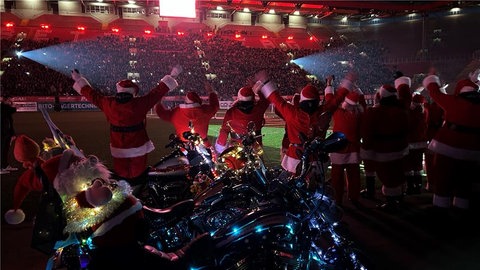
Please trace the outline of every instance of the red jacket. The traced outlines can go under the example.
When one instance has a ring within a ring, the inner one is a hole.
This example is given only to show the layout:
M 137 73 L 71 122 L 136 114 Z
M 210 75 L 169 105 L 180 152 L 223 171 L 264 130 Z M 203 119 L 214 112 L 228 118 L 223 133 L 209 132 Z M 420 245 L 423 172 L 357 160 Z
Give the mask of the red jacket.
M 427 147 L 427 116 L 423 107 L 421 106 L 417 106 L 409 108 L 409 122 L 410 126 L 408 139 L 409 141 L 409 149 L 423 149 Z
M 196 133 L 198 133 L 207 144 L 208 142 L 208 129 L 210 120 L 219 109 L 220 106 L 217 94 L 213 92 L 209 96 L 209 104 L 203 104 L 201 105 L 197 103 L 186 104 L 182 104 L 172 109 L 165 109 L 162 104 L 158 104 L 155 106 L 155 110 L 158 116 L 163 120 L 172 123 L 176 131 L 177 137 L 184 141 L 183 132 L 190 131 L 189 122 L 192 121 L 193 127 Z
M 119 103 L 114 96 L 105 96 L 99 92 L 94 90 L 88 85 L 82 87 L 81 94 L 89 101 L 102 110 L 111 126 L 122 128 L 135 127 L 132 132 L 118 132 L 110 129 L 110 145 L 111 155 L 116 158 L 128 158 L 142 156 L 154 150 L 154 146 L 152 142 L 149 138 L 145 126 L 146 113 L 155 106 L 155 104 L 170 90 L 165 83 L 160 82 L 158 86 L 154 88 L 144 96 L 136 97 L 125 103 Z
M 378 106 L 368 107 L 365 112 L 361 131 L 363 142 L 362 147 L 368 151 L 362 151 L 362 158 L 382 162 L 397 160 L 402 158 L 408 154 L 408 140 L 409 120 L 408 111 L 398 99 L 394 100 L 388 98 L 391 102 L 386 105 L 383 98 Z
M 297 155 L 297 150 L 302 150 L 302 141 L 299 134 L 304 134 L 309 138 L 313 138 L 317 136 L 325 137 L 331 119 L 330 115 L 322 115 L 324 111 L 332 112 L 339 106 L 348 92 L 346 88 L 341 88 L 335 93 L 335 97 L 331 94 L 326 95 L 324 105 L 318 107 L 317 111 L 310 115 L 299 107 L 287 102 L 276 89 L 274 83 L 270 82 L 263 86 L 261 90 L 262 94 L 270 101 L 284 118 L 286 122 L 287 134 L 290 142 L 290 146 L 282 162 L 282 167 L 287 170 L 294 173 L 296 172 L 296 167 L 299 163 L 301 157 Z
M 341 132 L 346 136 L 348 142 L 347 146 L 343 149 L 336 152 L 330 153 L 330 159 L 333 164 L 353 164 L 360 163 L 360 155 L 359 155 L 361 143 L 361 129 L 363 114 L 364 107 L 360 105 L 357 110 L 351 110 L 343 108 L 338 108 L 333 115 L 333 131 L 336 132 L 336 131 Z
M 440 91 L 440 86 L 438 82 L 438 77 L 431 75 L 424 79 L 423 84 L 429 92 L 430 97 L 445 111 L 445 122 L 435 135 L 428 147 L 431 151 L 453 158 L 463 160 L 480 161 L 480 104 L 477 104 L 457 95 L 451 95 L 445 94 Z
M 253 121 L 255 124 L 257 135 L 260 135 L 261 128 L 263 127 L 265 121 L 264 116 L 265 112 L 269 105 L 268 101 L 260 95 L 260 99 L 255 103 L 253 110 L 249 113 L 242 112 L 241 110 L 234 106 L 227 110 L 224 118 L 223 123 L 220 129 L 216 144 L 222 146 L 226 146 L 229 135 L 233 132 L 239 135 L 246 135 L 248 132 L 248 123 Z M 230 140 L 239 141 L 237 138 L 232 138 L 230 135 Z M 257 140 L 261 145 L 261 137 Z M 227 125 L 229 124 L 231 128 Z

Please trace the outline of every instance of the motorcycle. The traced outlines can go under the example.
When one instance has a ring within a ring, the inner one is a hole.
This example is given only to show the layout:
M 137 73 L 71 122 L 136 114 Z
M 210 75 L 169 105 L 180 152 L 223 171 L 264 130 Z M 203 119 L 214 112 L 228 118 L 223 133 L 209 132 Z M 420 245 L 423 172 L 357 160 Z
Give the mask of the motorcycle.
M 139 181 L 133 186 L 134 190 L 134 195 L 138 197 L 144 205 L 156 208 L 165 208 L 186 199 L 192 198 L 212 183 L 217 174 L 211 151 L 204 145 L 202 139 L 199 134 L 194 132 L 192 126 L 190 126 L 191 131 L 182 133 L 184 140 L 179 139 L 175 134 L 171 134 L 169 138 L 170 142 L 164 147 L 174 149 L 171 153 L 164 157 L 158 162 L 146 170 L 143 181 Z
M 259 182 L 255 177 L 239 182 L 235 171 L 231 170 L 222 175 L 223 185 L 201 199 L 182 202 L 168 210 L 143 208 L 147 211 L 155 212 L 158 216 L 153 222 L 155 225 L 145 246 L 146 251 L 162 264 L 177 269 L 187 268 L 198 269 L 350 269 L 355 270 L 370 268 L 368 260 L 342 232 L 339 223 L 341 219 L 341 209 L 336 206 L 332 196 L 328 194 L 328 189 L 323 172 L 319 176 L 310 161 L 312 155 L 319 157 L 317 162 L 324 163 L 326 154 L 343 146 L 346 137 L 339 133 L 335 133 L 324 140 L 318 138 L 305 143 L 305 151 L 302 156 L 302 168 L 299 176 L 289 176 L 281 174 L 264 178 L 266 182 Z M 306 184 L 309 177 L 315 177 L 317 183 L 324 183 L 314 190 Z M 255 175 L 256 170 L 251 170 L 246 174 Z

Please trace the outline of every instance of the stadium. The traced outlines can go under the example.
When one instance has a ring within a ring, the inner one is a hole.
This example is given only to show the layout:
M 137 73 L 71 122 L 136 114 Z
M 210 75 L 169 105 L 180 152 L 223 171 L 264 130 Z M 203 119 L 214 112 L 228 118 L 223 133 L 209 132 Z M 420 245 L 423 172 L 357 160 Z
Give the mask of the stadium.
M 368 105 L 373 105 L 374 94 L 381 85 L 393 82 L 396 70 L 412 78 L 412 89 L 422 90 L 421 82 L 432 66 L 439 71 L 443 87 L 447 93 L 453 93 L 456 81 L 467 76 L 470 70 L 480 67 L 480 39 L 478 35 L 480 4 L 476 1 L 247 1 L 243 0 L 141 1 L 76 1 L 6 0 L 1 2 L 1 96 L 11 98 L 17 108 L 14 118 L 16 134 L 28 134 L 37 142 L 52 135 L 38 109 L 46 108 L 54 121 L 65 134 L 71 135 L 82 150 L 96 155 L 110 166 L 111 162 L 108 145 L 109 126 L 99 109 L 75 92 L 70 74 L 73 69 L 79 69 L 95 88 L 106 94 L 114 95 L 116 82 L 121 79 L 131 79 L 139 85 L 141 94 L 148 92 L 176 64 L 180 63 L 185 70 L 178 79 L 179 87 L 164 97 L 163 103 L 170 107 L 182 103 L 185 92 L 195 89 L 208 102 L 203 82 L 208 80 L 220 95 L 220 110 L 210 123 L 209 134 L 214 141 L 225 112 L 237 98 L 237 92 L 259 69 L 269 69 L 285 99 L 289 100 L 308 83 L 320 89 L 323 98 L 327 77 L 333 74 L 340 81 L 351 69 L 359 73 L 358 86 L 363 92 Z M 478 222 L 469 217 L 450 220 L 436 220 L 424 212 L 433 199 L 430 193 L 407 197 L 402 214 L 394 216 L 375 210 L 375 202 L 367 202 L 364 211 L 346 206 L 343 220 L 354 239 L 376 264 L 376 269 L 478 269 L 480 265 L 475 252 L 479 249 Z M 2 219 L 2 269 L 44 269 L 48 258 L 30 247 L 31 232 L 39 196 L 32 193 L 26 199 L 23 206 L 28 219 L 21 225 L 8 225 Z M 267 165 L 274 167 L 279 165 L 279 151 L 284 124 L 271 106 L 266 113 L 265 151 Z M 163 147 L 174 130 L 172 126 L 158 118 L 153 111 L 148 115 L 147 128 L 156 148 L 149 157 L 149 163 L 153 164 L 171 151 Z M 13 188 L 22 169 L 11 153 L 9 162 L 20 170 L 2 176 L 2 215 L 11 208 Z M 161 6 L 167 2 L 179 2 L 181 7 Z M 471 203 L 478 213 L 478 200 Z M 53 109 L 60 103 L 61 110 Z

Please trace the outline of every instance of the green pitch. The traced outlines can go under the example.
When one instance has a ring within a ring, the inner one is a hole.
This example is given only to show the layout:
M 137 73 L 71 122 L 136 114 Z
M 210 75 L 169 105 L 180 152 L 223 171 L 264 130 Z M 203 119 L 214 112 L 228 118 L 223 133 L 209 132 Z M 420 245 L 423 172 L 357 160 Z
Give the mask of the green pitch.
M 80 112 L 62 111 L 60 112 L 49 112 L 52 119 L 62 132 L 73 137 L 78 147 L 83 150 L 85 154 L 97 155 L 108 167 L 112 166 L 109 148 L 109 126 L 102 112 Z M 149 164 L 154 164 L 171 151 L 171 149 L 164 146 L 168 143 L 168 136 L 174 132 L 174 130 L 171 124 L 162 120 L 155 116 L 149 116 L 147 119 L 147 131 L 156 148 L 153 152 L 149 154 Z M 19 112 L 14 115 L 14 121 L 15 129 L 17 134 L 26 134 L 41 145 L 41 141 L 46 137 L 53 137 L 40 112 Z M 267 126 L 262 129 L 265 155 L 265 160 L 268 166 L 275 166 L 279 165 L 280 152 L 281 141 L 283 137 L 284 130 L 283 126 L 275 127 Z M 209 139 L 214 143 L 220 127 L 221 120 L 212 119 L 209 131 Z M 21 167 L 13 158 L 11 154 L 11 163 Z

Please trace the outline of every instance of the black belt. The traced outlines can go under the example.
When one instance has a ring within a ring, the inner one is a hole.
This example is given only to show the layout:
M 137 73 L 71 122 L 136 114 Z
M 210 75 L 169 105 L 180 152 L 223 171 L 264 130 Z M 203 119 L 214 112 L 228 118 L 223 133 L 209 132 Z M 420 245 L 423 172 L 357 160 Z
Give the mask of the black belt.
M 449 122 L 445 121 L 442 125 L 452 130 L 459 131 L 457 132 L 471 133 L 475 133 L 480 134 L 480 128 L 474 127 L 469 127 L 461 125 L 459 125 Z
M 121 126 L 116 126 L 111 124 L 110 127 L 111 131 L 114 132 L 133 132 L 138 131 L 144 129 L 144 124 L 143 122 L 141 123 L 136 125 L 123 127 Z

